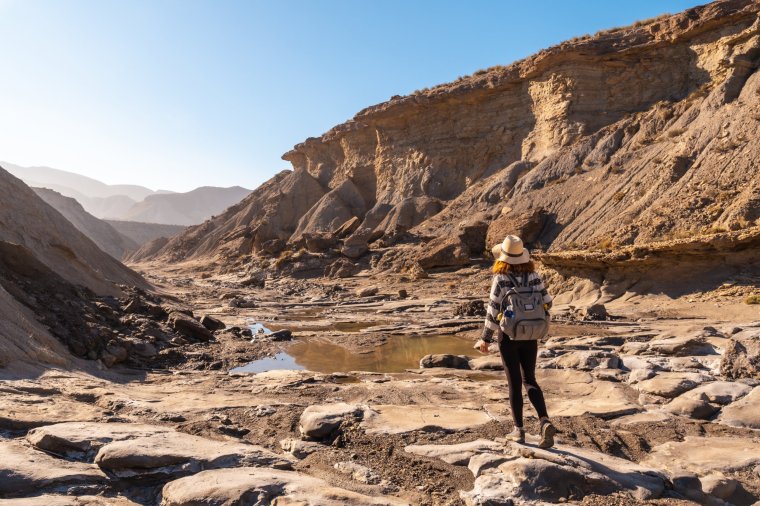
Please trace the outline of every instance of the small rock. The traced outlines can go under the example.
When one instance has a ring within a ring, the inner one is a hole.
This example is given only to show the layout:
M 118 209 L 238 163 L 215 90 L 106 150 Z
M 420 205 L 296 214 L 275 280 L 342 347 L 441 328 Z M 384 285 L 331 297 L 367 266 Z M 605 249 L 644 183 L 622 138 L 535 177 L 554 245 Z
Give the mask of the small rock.
M 200 322 L 204 327 L 211 331 L 222 330 L 226 328 L 225 324 L 220 320 L 209 315 L 205 315 L 201 318 Z
M 202 341 L 208 341 L 213 339 L 213 334 L 205 327 L 191 317 L 176 311 L 169 314 L 169 322 L 174 330 L 187 337 Z
M 596 321 L 602 321 L 608 319 L 608 313 L 605 306 L 602 304 L 594 304 L 581 309 L 580 313 L 581 317 L 585 320 Z
M 635 384 L 655 377 L 656 373 L 651 369 L 633 369 L 628 376 L 627 383 L 631 384 Z
M 443 354 L 428 354 L 420 360 L 420 368 L 434 368 L 438 367 L 460 369 L 470 369 L 469 358 L 463 355 Z
M 281 448 L 295 457 L 299 459 L 304 459 L 309 455 L 323 448 L 323 445 L 316 442 L 306 441 L 293 438 L 287 438 L 280 441 Z
M 358 291 L 357 292 L 357 296 L 360 297 L 368 297 L 376 295 L 379 291 L 378 287 L 373 286 L 371 287 L 366 287 Z
M 713 474 L 700 479 L 702 486 L 702 490 L 705 494 L 713 496 L 727 501 L 735 492 L 739 484 L 738 480 L 728 478 L 721 474 Z
M 408 293 L 407 290 L 403 289 L 400 289 L 398 292 L 398 297 L 403 299 L 408 297 Z
M 344 403 L 336 403 L 332 404 L 316 405 L 307 407 L 302 414 L 300 418 L 299 427 L 302 436 L 317 439 L 327 437 L 337 430 L 344 421 L 353 420 L 361 417 L 362 411 L 358 406 Z
M 334 463 L 334 468 L 343 474 L 350 475 L 354 480 L 368 484 L 376 484 L 380 483 L 381 479 L 379 476 L 370 469 L 365 466 L 349 461 Z
M 265 337 L 273 341 L 288 341 L 292 339 L 292 331 L 285 329 L 272 332 Z
M 273 414 L 276 413 L 276 409 L 270 406 L 262 405 L 261 405 L 256 408 L 253 411 L 254 414 L 259 417 L 268 416 Z

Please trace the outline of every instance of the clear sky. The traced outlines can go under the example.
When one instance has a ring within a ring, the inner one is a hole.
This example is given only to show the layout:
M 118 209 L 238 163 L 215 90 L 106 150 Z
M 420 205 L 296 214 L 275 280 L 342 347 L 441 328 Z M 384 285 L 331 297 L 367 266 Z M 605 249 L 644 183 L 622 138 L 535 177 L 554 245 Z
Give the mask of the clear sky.
M 367 106 L 497 64 L 507 64 L 569 38 L 704 3 L 686 0 L 538 0 L 528 1 L 496 0 L 269 0 L 0 0 L 0 159 L 21 165 L 45 165 L 91 176 L 110 184 L 127 183 L 182 192 L 202 185 L 254 187 L 288 166 L 279 156 L 307 137 L 317 136 Z

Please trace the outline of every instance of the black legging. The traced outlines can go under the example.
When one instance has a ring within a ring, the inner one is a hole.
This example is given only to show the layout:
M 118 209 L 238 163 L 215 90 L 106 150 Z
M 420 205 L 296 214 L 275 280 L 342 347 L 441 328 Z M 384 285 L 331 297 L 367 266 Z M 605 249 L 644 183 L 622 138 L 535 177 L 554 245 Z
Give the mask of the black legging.
M 499 345 L 503 364 L 505 368 L 509 386 L 509 399 L 514 422 L 517 427 L 523 427 L 523 409 L 522 384 L 524 383 L 530 401 L 538 413 L 539 418 L 548 416 L 543 394 L 535 378 L 535 374 L 538 346 L 536 340 L 518 341 L 511 340 L 505 337 Z

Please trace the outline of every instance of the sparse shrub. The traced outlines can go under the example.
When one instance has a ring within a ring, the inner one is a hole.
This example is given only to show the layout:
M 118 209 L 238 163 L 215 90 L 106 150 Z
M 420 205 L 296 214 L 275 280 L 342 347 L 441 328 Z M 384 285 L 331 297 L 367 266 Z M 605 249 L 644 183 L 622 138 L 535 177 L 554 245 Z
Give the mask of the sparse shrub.
M 714 225 L 703 230 L 703 233 L 708 235 L 713 234 L 729 232 L 727 228 L 722 226 L 716 226 Z
M 622 201 L 625 196 L 625 192 L 618 192 L 614 194 L 612 198 L 613 202 L 617 203 L 621 201 Z
M 612 248 L 614 244 L 613 239 L 609 237 L 606 237 L 602 238 L 594 245 L 592 249 L 601 250 L 607 250 Z
M 285 250 L 280 253 L 279 257 L 275 260 L 274 264 L 276 268 L 281 268 L 284 264 L 288 262 L 292 259 L 294 252 L 291 250 Z
M 747 304 L 760 304 L 760 294 L 752 294 L 747 296 L 744 302 Z
M 625 171 L 622 165 L 610 165 L 608 169 L 608 172 L 614 174 L 621 174 Z
M 681 135 L 685 132 L 685 128 L 673 128 L 669 130 L 666 132 L 667 136 L 671 138 L 676 137 Z

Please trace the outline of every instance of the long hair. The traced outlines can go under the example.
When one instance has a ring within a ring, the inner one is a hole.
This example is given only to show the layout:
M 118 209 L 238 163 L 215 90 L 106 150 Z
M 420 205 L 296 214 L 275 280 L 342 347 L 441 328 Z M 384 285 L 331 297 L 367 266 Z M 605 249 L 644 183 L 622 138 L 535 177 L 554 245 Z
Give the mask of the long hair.
M 531 261 L 521 264 L 509 264 L 502 261 L 496 260 L 491 271 L 495 274 L 514 274 L 531 273 L 535 272 L 535 264 Z

